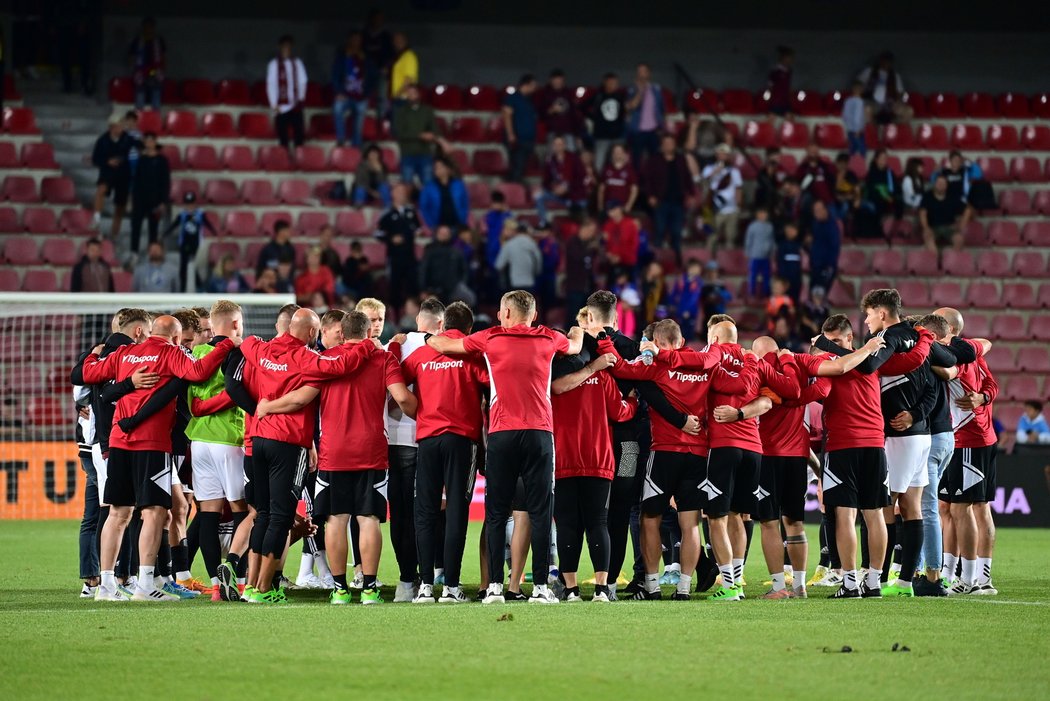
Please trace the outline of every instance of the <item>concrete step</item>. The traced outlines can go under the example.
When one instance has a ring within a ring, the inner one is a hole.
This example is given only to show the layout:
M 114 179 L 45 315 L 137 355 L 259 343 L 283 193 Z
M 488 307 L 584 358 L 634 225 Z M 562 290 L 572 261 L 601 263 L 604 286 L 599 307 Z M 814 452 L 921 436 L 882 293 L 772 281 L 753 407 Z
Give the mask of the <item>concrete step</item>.
M 102 132 L 98 130 L 99 124 L 105 124 L 104 119 L 79 115 L 75 112 L 66 112 L 63 116 L 45 117 L 36 116 L 37 124 L 42 131 L 49 133 L 58 133 L 87 136 L 94 139 Z M 76 113 L 78 116 L 69 116 Z

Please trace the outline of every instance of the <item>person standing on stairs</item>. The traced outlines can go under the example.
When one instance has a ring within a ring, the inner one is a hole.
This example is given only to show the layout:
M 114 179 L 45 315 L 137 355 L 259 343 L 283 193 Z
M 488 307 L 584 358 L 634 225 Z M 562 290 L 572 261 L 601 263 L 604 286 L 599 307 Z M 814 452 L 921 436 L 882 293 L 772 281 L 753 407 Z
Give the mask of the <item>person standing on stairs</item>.
M 106 200 L 111 194 L 114 206 L 110 238 L 115 239 L 118 235 L 127 204 L 130 185 L 129 153 L 135 144 L 134 140 L 125 130 L 124 122 L 118 119 L 111 122 L 107 131 L 99 137 L 93 149 L 92 164 L 99 169 L 94 204 L 94 215 L 93 224 L 96 228 L 100 225 L 102 212 Z

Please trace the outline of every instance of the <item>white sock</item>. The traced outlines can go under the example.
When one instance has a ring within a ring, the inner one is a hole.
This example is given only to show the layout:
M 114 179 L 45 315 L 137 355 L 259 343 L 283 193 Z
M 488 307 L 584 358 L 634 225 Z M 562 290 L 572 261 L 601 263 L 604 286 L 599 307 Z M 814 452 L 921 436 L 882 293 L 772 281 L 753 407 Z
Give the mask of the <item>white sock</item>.
M 241 578 L 237 578 L 237 585 L 242 586 L 246 585 L 246 578 L 242 577 Z
M 730 564 L 725 565 L 719 564 L 718 566 L 722 579 L 722 587 L 733 587 L 735 580 L 733 574 L 733 566 Z
M 691 575 L 681 574 L 676 589 L 677 593 L 682 593 L 688 595 L 691 593 L 691 583 L 692 579 Z
M 192 578 L 191 572 L 187 571 L 177 571 L 176 576 L 177 580 L 182 581 L 188 580 Z
M 991 583 L 991 572 L 992 558 L 988 557 L 989 558 L 977 557 L 977 566 L 976 583 L 982 585 Z
M 328 562 L 327 563 L 326 551 L 320 551 L 314 559 L 313 563 L 317 570 L 319 577 L 323 579 L 327 576 L 331 576 L 331 571 Z
M 843 572 L 843 587 L 849 590 L 855 590 L 859 587 L 857 571 L 855 570 L 848 570 Z
M 659 591 L 659 575 L 655 573 L 646 573 L 644 579 L 644 585 L 647 592 L 651 593 Z
M 793 586 L 796 590 L 804 587 L 806 583 L 806 569 L 798 570 L 792 568 Z
M 100 576 L 100 583 L 107 591 L 112 592 L 117 591 L 117 584 L 113 569 L 106 571 L 101 571 Z
M 152 566 L 140 566 L 137 584 L 138 588 L 147 592 L 152 591 L 154 587 L 154 572 L 155 568 Z
M 785 581 L 785 576 L 783 572 L 771 574 L 772 584 L 772 591 L 777 592 L 784 590 L 786 588 Z
M 676 572 L 681 573 L 681 564 L 676 562 L 669 565 L 665 566 L 664 572 L 667 573 Z
M 492 594 L 499 595 L 503 595 L 503 587 L 502 583 L 491 583 L 489 586 L 487 591 Z
M 962 558 L 962 570 L 961 579 L 965 584 L 972 585 L 975 583 L 977 568 L 977 560 L 973 560 Z
M 298 578 L 302 579 L 313 573 L 314 557 L 312 554 L 304 552 L 302 555 L 298 577 Z
M 942 579 L 948 582 L 952 582 L 955 578 L 959 560 L 959 556 L 945 552 L 943 554 Z
M 538 584 L 534 586 L 533 595 L 542 594 L 544 595 L 548 593 L 548 586 L 545 584 Z
M 896 563 L 892 563 L 890 569 L 890 578 L 897 578 L 900 573 L 902 568 L 900 564 Z
M 162 589 L 167 582 L 167 580 L 163 577 L 155 576 L 153 582 L 154 580 L 154 588 L 158 589 Z
M 744 560 L 739 558 L 733 558 L 732 562 L 734 583 L 738 583 L 743 581 L 743 576 Z
M 869 568 L 865 577 L 865 584 L 870 589 L 879 589 L 881 586 L 881 580 L 882 570 L 878 570 L 873 568 Z
M 436 582 L 437 578 L 442 577 L 444 573 L 444 568 L 435 568 L 434 571 L 435 580 Z
M 212 586 L 217 586 L 219 583 L 219 578 L 217 577 L 211 577 L 211 582 Z
M 444 586 L 444 593 L 447 595 L 460 593 L 461 590 L 459 586 Z

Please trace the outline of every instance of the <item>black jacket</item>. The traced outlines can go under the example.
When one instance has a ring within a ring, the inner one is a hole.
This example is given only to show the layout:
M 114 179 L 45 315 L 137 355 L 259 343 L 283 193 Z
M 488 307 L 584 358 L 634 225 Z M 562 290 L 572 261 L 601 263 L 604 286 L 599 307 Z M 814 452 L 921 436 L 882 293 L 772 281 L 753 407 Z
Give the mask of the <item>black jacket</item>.
M 133 204 L 140 211 L 147 211 L 155 209 L 159 205 L 168 203 L 170 199 L 171 179 L 169 161 L 161 154 L 150 156 L 143 154 L 138 159 L 132 185 Z
M 111 381 L 96 385 L 91 385 L 91 396 L 90 403 L 95 423 L 95 444 L 99 444 L 104 455 L 109 452 L 109 441 L 117 400 L 136 389 L 130 377 L 119 383 Z M 98 357 L 104 358 L 121 347 L 134 343 L 133 339 L 119 332 L 109 335 Z M 83 375 L 83 363 L 89 353 L 85 352 L 80 357 L 71 372 L 71 384 L 85 386 Z
M 468 267 L 461 251 L 453 246 L 451 242 L 443 243 L 436 241 L 426 246 L 420 268 L 420 281 L 422 288 L 435 292 L 440 299 L 448 300 L 452 298 L 458 286 L 467 279 Z

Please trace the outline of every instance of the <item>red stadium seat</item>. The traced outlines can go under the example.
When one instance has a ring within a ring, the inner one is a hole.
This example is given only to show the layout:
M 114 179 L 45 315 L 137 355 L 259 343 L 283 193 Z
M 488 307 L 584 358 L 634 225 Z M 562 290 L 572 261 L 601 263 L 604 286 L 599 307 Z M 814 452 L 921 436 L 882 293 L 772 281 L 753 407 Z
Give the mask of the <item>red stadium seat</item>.
M 397 150 L 385 146 L 382 150 L 382 159 L 385 166 L 389 172 L 398 172 L 400 168 L 399 156 Z
M 1044 343 L 1050 339 L 1050 315 L 1042 314 L 1038 314 L 1030 316 L 1029 332 L 1033 340 L 1040 341 Z
M 43 243 L 41 249 L 41 257 L 45 262 L 56 266 L 69 267 L 75 264 L 80 258 L 80 253 L 76 244 L 72 239 L 66 238 L 48 238 Z
M 297 179 L 289 179 L 281 181 L 277 193 L 279 198 L 282 203 L 293 205 L 304 205 L 308 204 L 311 196 L 311 189 L 308 181 Z
M 1033 96 L 1030 104 L 1031 110 L 1034 116 L 1042 118 L 1050 118 L 1050 93 L 1043 92 Z
M 919 129 L 917 136 L 917 144 L 920 149 L 927 150 L 943 151 L 948 149 L 949 143 L 946 128 L 940 124 L 923 124 Z
M 1045 309 L 1050 307 L 1050 283 L 1042 283 L 1039 287 L 1037 294 L 1037 299 L 1039 302 L 1041 307 Z M 1050 340 L 1050 335 L 1039 337 Z M 1037 318 L 1050 318 L 1045 315 L 1041 315 Z
M 48 169 L 57 170 L 61 166 L 55 161 L 53 148 L 50 143 L 39 142 L 33 143 L 24 143 L 21 150 L 21 160 L 26 168 L 37 169 Z
M 926 97 L 919 93 L 911 92 L 906 92 L 901 98 L 902 102 L 912 108 L 914 118 L 924 118 L 930 116 L 930 111 L 928 105 L 928 101 Z
M 212 242 L 208 248 L 208 260 L 209 266 L 214 266 L 224 257 L 228 255 L 233 257 L 236 262 L 241 263 L 241 248 L 238 243 L 231 241 L 223 241 L 219 242 Z
M 993 250 L 989 250 L 981 253 L 978 259 L 978 272 L 981 277 L 998 278 L 1005 277 L 1012 274 L 1009 258 L 1005 252 Z
M 965 245 L 973 247 L 982 247 L 986 246 L 988 242 L 983 225 L 979 220 L 971 220 L 966 226 L 963 231 Z
M 0 207 L 0 233 L 19 233 L 23 231 L 19 218 L 19 214 L 14 207 Z
M 1005 304 L 1011 308 L 1018 309 L 1036 309 L 1040 307 L 1036 294 L 1036 290 L 1032 285 L 1027 282 L 1003 282 L 1002 298 Z
M 226 213 L 223 221 L 222 228 L 226 235 L 241 237 L 251 237 L 259 235 L 259 228 L 255 213 L 250 210 L 233 210 Z
M 1047 277 L 1047 265 L 1042 253 L 1038 251 L 1020 251 L 1014 254 L 1013 263 L 1013 267 L 1016 275 L 1023 277 L 1036 278 L 1043 278 Z
M 1025 372 L 1030 373 L 1045 373 L 1050 372 L 1050 349 L 1044 346 L 1027 346 L 1019 349 L 1016 360 L 1018 367 Z
M 216 98 L 217 102 L 228 105 L 248 106 L 253 104 L 248 83 L 244 80 L 232 79 L 226 79 L 219 81 L 216 91 Z
M 1033 391 L 1033 378 L 1026 376 L 1014 376 L 1006 379 L 1001 385 L 998 402 L 1004 399 L 1014 401 L 1022 401 L 1038 395 Z
M 205 171 L 214 171 L 221 170 L 223 166 L 215 149 L 211 144 L 193 144 L 187 147 L 185 155 L 185 162 L 187 167 L 192 170 Z
M 166 143 L 159 146 L 159 150 L 168 162 L 170 171 L 182 170 L 187 169 L 182 159 L 179 147 L 171 143 Z
M 971 277 L 975 275 L 976 271 L 976 262 L 972 253 L 968 250 L 958 250 L 948 249 L 942 252 L 941 267 L 945 273 L 953 277 Z
M 458 111 L 463 109 L 463 91 L 458 85 L 450 85 L 440 84 L 435 86 L 430 92 L 429 102 L 436 110 L 453 111 Z
M 965 95 L 962 100 L 962 109 L 968 117 L 984 119 L 997 117 L 997 111 L 995 102 L 990 94 L 973 92 Z
M 1017 130 L 1014 126 L 1007 124 L 994 124 L 988 127 L 986 143 L 989 148 L 998 151 L 1008 151 L 1021 150 L 1020 142 Z
M 980 127 L 975 125 L 961 124 L 957 124 L 952 128 L 951 137 L 951 145 L 955 148 L 971 150 L 983 149 L 984 145 Z
M 827 149 L 840 150 L 846 147 L 846 134 L 841 124 L 828 122 L 816 125 L 813 133 L 814 139 L 821 148 Z
M 313 139 L 320 140 L 333 140 L 335 135 L 334 120 L 331 113 L 322 113 L 311 116 L 309 121 L 308 132 L 309 136 Z
M 21 339 L 14 340 L 10 337 L 6 337 L 0 338 L 0 362 L 14 362 L 20 358 L 21 351 L 20 349 Z M 21 283 L 18 271 L 12 268 L 0 268 L 0 291 L 5 292 L 17 292 L 21 290 Z M 18 348 L 17 354 L 15 351 L 16 344 Z
M 264 236 L 271 236 L 276 226 L 279 221 L 285 221 L 290 225 L 293 221 L 293 217 L 290 212 L 283 210 L 265 212 L 260 221 L 260 230 Z
M 1031 213 L 1031 200 L 1027 191 L 1023 190 L 1006 190 L 1001 193 L 1000 198 L 1000 206 L 1006 214 L 1015 215 L 1025 215 Z
M 331 224 L 329 214 L 325 211 L 316 210 L 312 211 L 303 211 L 299 216 L 296 225 L 296 229 L 304 235 L 312 237 L 317 236 L 322 228 Z
M 171 197 L 173 201 L 179 203 L 183 202 L 185 193 L 191 192 L 199 198 L 201 192 L 199 183 L 196 179 L 190 178 L 176 178 L 172 180 Z
M 76 188 L 72 179 L 67 177 L 61 177 L 49 176 L 43 178 L 41 182 L 41 196 L 44 202 L 55 204 L 73 204 L 77 202 Z
M 81 236 L 90 235 L 96 233 L 96 227 L 93 220 L 93 212 L 86 209 L 74 209 L 64 209 L 59 216 L 59 226 L 65 233 L 76 236 Z
M 465 91 L 463 98 L 463 107 L 450 109 L 464 109 L 476 111 L 481 111 L 492 112 L 500 110 L 505 92 L 491 85 L 473 85 Z
M 905 270 L 905 257 L 901 250 L 895 249 L 879 249 L 874 252 L 872 258 L 872 270 L 877 274 L 894 276 L 903 274 Z
M 926 282 L 922 280 L 903 279 L 898 281 L 897 288 L 904 303 L 904 305 L 910 308 L 923 308 L 932 306 L 930 295 L 929 288 Z
M 208 112 L 203 115 L 201 122 L 203 135 L 215 138 L 236 138 L 240 136 L 234 124 L 233 118 L 231 114 L 223 112 Z
M 482 175 L 502 175 L 506 173 L 507 169 L 507 164 L 504 151 L 491 149 L 477 149 L 473 155 L 473 170 Z
M 164 119 L 164 133 L 171 136 L 178 137 L 195 137 L 199 135 L 198 121 L 196 113 L 191 111 L 177 110 L 173 110 L 168 112 Z
M 245 203 L 255 205 L 272 205 L 277 203 L 277 200 L 272 182 L 267 179 L 248 179 L 243 182 L 241 194 Z
M 47 426 L 60 426 L 68 422 L 68 402 L 54 397 L 46 396 L 36 396 L 29 399 L 26 410 L 28 423 L 32 426 L 42 427 Z
M 1010 173 L 1012 178 L 1019 182 L 1031 183 L 1044 182 L 1044 179 L 1040 160 L 1034 157 L 1023 157 L 1019 156 L 1011 159 L 1010 164 Z
M 803 148 L 809 144 L 810 138 L 808 129 L 804 123 L 800 122 L 794 122 L 785 120 L 781 124 L 777 137 L 780 144 L 785 148 Z
M 228 179 L 214 179 L 208 181 L 204 190 L 204 199 L 208 202 L 218 205 L 232 205 L 240 203 L 241 199 L 236 183 L 232 180 Z
M 457 171 L 461 174 L 468 174 L 473 171 L 470 159 L 470 157 L 464 149 L 453 149 L 445 155 L 452 163 Z
M 16 150 L 14 143 L 7 141 L 0 141 L 0 168 L 5 169 L 17 169 L 22 166 L 22 162 Z
M 138 117 L 137 126 L 139 131 L 143 133 L 153 132 L 158 134 L 162 132 L 163 126 L 163 121 L 160 113 L 152 110 L 139 110 L 137 113 Z
M 271 140 L 276 138 L 276 135 L 271 115 L 265 112 L 245 112 L 240 114 L 237 120 L 237 129 L 241 136 L 245 138 L 266 139 Z
M 478 182 L 472 182 L 467 184 L 470 207 L 476 209 L 481 209 L 488 208 L 491 203 L 491 199 L 489 187 L 486 183 Z
M 1016 223 L 1012 221 L 998 219 L 990 222 L 988 230 L 989 244 L 996 246 L 1020 246 L 1022 242 L 1020 232 Z
M 720 249 L 716 255 L 716 259 L 722 272 L 729 275 L 738 275 L 743 274 L 747 271 L 748 263 L 746 257 L 741 249 Z
M 742 136 L 746 145 L 755 148 L 767 148 L 776 145 L 776 134 L 772 124 L 767 121 L 761 121 L 749 120 L 745 125 L 743 134 Z
M 21 176 L 9 175 L 4 177 L 3 183 L 0 187 L 0 192 L 5 200 L 18 203 L 32 203 L 39 202 L 40 200 L 35 181 L 31 176 Z
M 1016 371 L 1015 354 L 1013 349 L 1003 344 L 996 344 L 986 357 L 989 368 L 994 374 L 999 375 Z M 966 323 L 966 329 L 967 335 L 976 338 L 992 338 L 990 324 L 984 329 L 984 333 L 980 333 L 976 330 L 971 330 L 972 323 L 971 318 L 967 316 Z
M 821 95 L 817 91 L 799 90 L 792 96 L 792 109 L 794 113 L 803 116 L 821 116 L 827 114 Z
M 959 118 L 963 116 L 962 110 L 959 103 L 958 97 L 952 93 L 934 93 L 928 98 L 927 105 L 930 115 L 942 119 L 950 119 Z
M 900 124 L 891 124 L 886 126 L 884 130 L 884 141 L 887 148 L 896 149 L 909 149 L 915 147 L 915 137 L 910 125 L 906 123 Z
M 726 90 L 721 93 L 721 102 L 723 111 L 733 114 L 751 115 L 756 113 L 753 94 L 750 91 L 735 89 Z
M 487 136 L 481 119 L 477 117 L 457 117 L 452 121 L 451 128 L 451 139 L 457 142 L 467 142 L 472 143 L 483 142 L 487 140 Z
M 51 207 L 26 207 L 23 213 L 23 224 L 27 232 L 38 234 L 56 234 L 61 232 L 55 212 Z
M 867 255 L 863 249 L 855 248 L 846 248 L 842 250 L 839 260 L 839 269 L 842 274 L 851 275 L 865 275 L 870 268 L 868 264 Z
M 337 213 L 335 226 L 337 231 L 340 235 L 351 236 L 367 236 L 371 234 L 371 229 L 362 212 L 354 210 L 342 210 Z
M 258 165 L 250 147 L 243 145 L 228 145 L 223 147 L 221 161 L 222 159 L 222 167 L 229 171 L 246 172 L 254 171 L 258 169 Z
M 501 191 L 504 195 L 508 208 L 515 210 L 525 209 L 529 207 L 527 192 L 525 186 L 519 183 L 501 183 L 496 185 L 492 189 Z
M 1009 180 L 1009 176 L 1005 162 L 1001 157 L 995 156 L 991 157 L 981 156 L 976 159 L 978 165 L 981 169 L 985 179 L 991 182 L 1004 182 Z
M 187 79 L 182 82 L 180 91 L 183 102 L 196 105 L 210 105 L 216 102 L 214 85 L 209 80 L 199 79 Z
M 1003 117 L 1014 118 L 1026 118 L 1031 116 L 1031 111 L 1028 97 L 1024 94 L 1008 92 L 998 96 L 996 103 L 997 112 Z
M 1026 333 L 1027 329 L 1024 317 L 1014 314 L 1000 314 L 995 316 L 992 322 L 991 334 L 994 339 L 999 339 L 1011 341 L 1015 341 L 1026 340 Z
M 54 271 L 37 269 L 26 271 L 23 280 L 23 290 L 29 292 L 55 292 L 59 291 L 58 281 Z
M 921 250 L 910 252 L 907 257 L 907 271 L 911 274 L 925 276 L 936 276 L 939 274 L 938 257 L 938 253 L 923 249 Z
M 134 103 L 134 98 L 135 88 L 132 80 L 127 77 L 115 77 L 109 80 L 108 91 L 108 97 L 111 102 L 122 104 L 130 104 Z
M 258 153 L 258 159 L 260 168 L 265 171 L 274 172 L 286 172 L 291 171 L 293 167 L 289 153 L 287 149 L 279 145 L 260 146 Z
M 961 283 L 954 281 L 939 281 L 933 283 L 931 287 L 930 294 L 931 299 L 938 305 L 953 307 L 961 307 L 965 306 L 966 300 Z
M 1042 125 L 1027 125 L 1021 129 L 1021 146 L 1026 149 L 1036 151 L 1045 151 L 1050 150 L 1050 127 Z
M 1032 202 L 1032 209 L 1041 214 L 1050 214 L 1050 190 L 1040 190 L 1034 194 Z
M 700 88 L 689 92 L 686 96 L 686 107 L 688 111 L 692 113 L 707 114 L 711 113 L 712 109 L 716 109 L 720 98 L 716 90 L 709 88 Z
M 1028 221 L 1023 227 L 1021 231 L 1021 236 L 1026 245 L 1042 248 L 1050 247 L 1050 222 L 1042 221 Z
M 1001 298 L 1001 293 L 994 283 L 988 282 L 975 282 L 969 285 L 966 295 L 966 303 L 969 307 L 988 309 L 996 309 L 1003 308 L 1004 305 Z M 969 319 L 967 319 L 967 332 L 972 333 L 970 326 Z M 947 302 L 943 302 L 938 296 L 937 303 L 947 305 Z
M 35 135 L 40 133 L 35 121 L 34 115 L 31 109 L 22 107 L 7 107 L 3 109 L 3 131 L 11 134 L 26 135 Z
M 330 107 L 332 103 L 332 97 L 325 99 L 325 88 L 328 86 L 323 87 L 319 84 L 313 81 L 308 81 L 303 103 L 305 107 L 312 108 L 317 108 Z
M 298 168 L 305 172 L 323 172 L 328 170 L 325 153 L 324 149 L 317 146 L 304 145 L 296 148 L 295 155 L 295 162 Z
M 13 236 L 8 238 L 4 241 L 3 250 L 3 256 L 7 263 L 13 265 L 34 265 L 40 262 L 37 240 L 31 236 Z
M 355 172 L 360 161 L 361 155 L 358 149 L 351 147 L 337 147 L 332 149 L 329 159 L 329 166 L 334 170 L 345 173 L 350 173 Z

